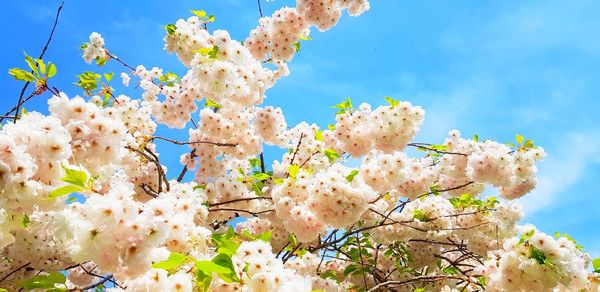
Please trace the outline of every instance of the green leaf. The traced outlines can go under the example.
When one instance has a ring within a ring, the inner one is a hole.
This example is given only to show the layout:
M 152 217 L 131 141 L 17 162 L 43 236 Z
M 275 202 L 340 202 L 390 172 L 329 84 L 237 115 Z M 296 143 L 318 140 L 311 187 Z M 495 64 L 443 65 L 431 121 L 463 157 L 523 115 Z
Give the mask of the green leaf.
M 336 160 L 341 157 L 341 155 L 337 153 L 334 149 L 328 148 L 329 149 L 325 149 L 324 153 L 325 155 L 328 159 L 330 163 L 332 163 Z
M 18 68 L 11 68 L 8 73 L 13 76 L 16 80 L 31 82 L 35 80 L 36 80 L 35 76 L 31 73 L 22 69 Z
M 289 241 L 294 247 L 297 246 L 298 242 L 296 236 L 294 234 L 290 233 L 288 236 L 288 239 Z
M 456 267 L 452 266 L 450 266 L 443 269 L 444 274 L 445 273 L 451 275 L 455 275 L 459 273 L 459 271 Z
M 220 278 L 224 281 L 229 283 L 234 282 L 238 282 L 240 281 L 235 271 L 231 257 L 232 256 L 228 254 L 220 253 L 212 258 L 210 262 L 205 260 L 196 262 L 196 268 L 206 275 L 210 275 L 213 273 L 217 273 Z
M 109 72 L 111 73 L 105 73 L 103 74 L 105 79 L 108 81 L 106 82 L 110 82 L 112 79 L 114 75 L 114 72 Z
M 272 231 L 269 230 L 257 235 L 256 238 L 257 239 L 268 242 L 270 242 L 270 240 L 272 235 Z
M 310 36 L 304 36 L 301 34 L 300 33 L 299 38 L 300 40 L 307 41 L 312 40 Z
M 545 265 L 546 263 L 546 255 L 540 250 L 536 247 L 532 245 L 531 245 L 529 249 L 530 253 L 530 258 L 534 259 L 541 265 Z
M 24 288 L 29 290 L 34 289 L 47 289 L 57 289 L 56 284 L 60 284 L 64 285 L 66 281 L 66 277 L 62 273 L 58 272 L 55 272 L 48 275 L 36 275 L 28 279 L 23 281 L 22 284 Z M 53 290 L 56 291 L 58 290 Z
M 351 101 L 349 97 L 346 100 L 341 103 L 338 104 L 333 106 L 332 108 L 335 108 L 345 110 L 351 109 L 353 107 Z
M 321 278 L 326 279 L 332 279 L 337 280 L 338 278 L 337 273 L 335 271 L 331 270 L 327 270 L 320 274 L 320 276 Z
M 331 124 L 329 124 L 328 127 L 329 130 L 334 131 L 335 129 L 335 125 Z
M 426 291 L 425 288 L 418 288 L 414 289 L 414 292 L 425 292 Z
M 324 141 L 323 134 L 322 136 L 322 131 L 320 131 L 316 129 L 314 131 L 315 136 L 315 140 L 320 141 Z
M 22 221 L 22 226 L 25 228 L 29 227 L 28 226 L 31 222 L 29 216 L 26 214 L 24 214 Z
M 226 234 L 213 234 L 212 238 L 214 243 L 217 247 L 217 253 L 223 253 L 231 255 L 235 254 L 239 246 L 239 244 L 234 240 L 235 234 L 231 227 Z
M 209 21 L 207 22 L 214 22 L 216 19 L 215 15 L 210 15 L 207 20 Z
M 68 168 L 63 165 L 62 167 L 65 172 L 65 174 L 60 180 L 77 186 L 84 187 L 85 187 L 86 184 L 88 180 L 88 176 L 86 172 L 81 170 Z
M 419 209 L 412 211 L 413 215 L 413 218 L 418 220 L 422 222 L 426 222 L 430 220 L 430 218 L 429 214 L 421 210 L 417 210 Z
M 193 50 L 193 52 L 198 53 L 202 55 L 207 56 L 212 59 L 218 59 L 218 54 L 219 50 L 218 46 L 215 45 L 211 48 L 202 48 L 195 50 Z
M 33 71 L 36 76 L 39 76 L 38 69 L 33 58 L 26 53 L 25 54 L 25 60 L 29 67 L 30 67 L 31 71 Z
M 521 234 L 520 239 L 518 243 L 519 244 L 521 244 L 527 241 L 534 235 L 535 231 L 534 229 L 533 229 L 528 232 Z
M 479 141 L 479 138 L 477 134 L 474 134 L 473 139 L 476 143 L 477 142 Z
M 178 267 L 184 263 L 188 258 L 189 257 L 185 255 L 180 253 L 175 252 L 171 252 L 167 260 L 152 264 L 152 268 L 159 269 L 161 269 L 169 271 L 174 269 Z
M 594 271 L 594 272 L 599 273 L 600 273 L 600 258 L 596 258 L 592 260 L 592 264 Z
M 46 73 L 46 65 L 43 61 L 42 59 L 35 59 L 36 64 L 40 71 L 41 75 L 47 74 Z
M 300 168 L 299 165 L 295 164 L 291 165 L 290 165 L 288 169 L 289 176 L 294 179 L 296 178 L 298 173 L 299 173 Z
M 57 71 L 56 65 L 51 62 L 49 62 L 48 65 L 48 70 L 47 77 L 50 78 L 56 75 Z
M 389 103 L 391 107 L 398 106 L 400 103 L 400 101 L 392 98 L 388 96 L 384 96 L 384 99 Z
M 175 33 L 176 29 L 176 26 L 173 24 L 168 24 L 162 27 L 166 30 L 167 34 L 171 35 L 171 34 Z
M 206 11 L 202 10 L 191 10 L 191 13 L 199 17 L 200 18 L 205 18 L 207 14 Z
M 522 145 L 524 140 L 524 136 L 517 134 L 516 136 L 516 140 L 518 145 Z
M 50 192 L 48 197 L 50 198 L 54 198 L 63 196 L 68 195 L 72 193 L 79 192 L 85 190 L 83 189 L 85 188 L 74 185 L 68 185 L 61 187 Z
M 204 105 L 204 106 L 213 108 L 218 109 L 222 107 L 221 105 L 215 102 L 210 99 L 206 99 L 206 101 Z
M 352 182 L 354 178 L 359 172 L 358 170 L 352 170 L 352 171 L 349 175 L 345 177 L 348 182 Z
M 261 162 L 259 158 L 253 158 L 249 159 L 250 166 L 253 168 L 257 168 L 261 167 Z
M 300 52 L 300 48 L 301 46 L 300 42 L 296 42 L 295 44 L 294 42 L 294 47 L 296 52 Z

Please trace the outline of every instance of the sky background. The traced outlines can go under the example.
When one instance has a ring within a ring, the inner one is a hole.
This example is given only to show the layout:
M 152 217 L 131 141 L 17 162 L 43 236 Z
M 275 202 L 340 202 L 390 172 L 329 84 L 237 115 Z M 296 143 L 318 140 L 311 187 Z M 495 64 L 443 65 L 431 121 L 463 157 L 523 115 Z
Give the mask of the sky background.
M 600 82 L 600 20 L 600 1 L 394 1 L 371 1 L 371 10 L 357 18 L 344 15 L 337 26 L 323 33 L 313 28 L 310 41 L 303 42 L 300 52 L 290 64 L 291 75 L 281 80 L 268 93 L 266 103 L 282 107 L 290 126 L 304 120 L 324 126 L 334 121 L 334 110 L 329 107 L 349 96 L 355 105 L 365 101 L 375 105 L 384 104 L 384 95 L 422 106 L 427 112 L 421 132 L 415 140 L 421 142 L 441 143 L 449 130 L 458 128 L 467 138 L 477 133 L 481 139 L 492 139 L 502 142 L 513 142 L 516 133 L 521 134 L 547 150 L 548 158 L 539 165 L 539 187 L 522 200 L 527 214 L 523 221 L 532 223 L 545 233 L 566 232 L 583 244 L 593 257 L 600 257 L 600 199 L 598 188 L 600 180 L 600 139 L 598 86 Z M 116 72 L 112 85 L 117 91 L 139 99 L 140 91 L 120 86 L 119 73 L 125 69 L 113 61 L 101 68 L 83 63 L 79 47 L 93 31 L 102 33 L 109 50 L 131 65 L 157 66 L 182 75 L 186 70 L 175 57 L 163 51 L 163 25 L 191 16 L 190 9 L 203 9 L 217 17 L 208 29 L 228 29 L 234 39 L 243 40 L 257 24 L 259 14 L 255 0 L 153 1 L 81 1 L 67 0 L 52 43 L 43 59 L 57 63 L 58 73 L 51 83 L 72 97 L 83 92 L 72 84 L 82 71 Z M 39 55 L 50 31 L 59 1 L 16 1 L 0 0 L 1 70 L 24 66 L 23 50 L 34 56 Z M 4 72 L 1 77 L 0 115 L 16 104 L 22 84 Z M 169 178 L 179 174 L 178 156 L 189 150 L 184 146 L 173 146 L 160 143 L 161 159 L 170 169 Z M 294 1 L 279 0 L 268 2 L 262 1 L 263 14 L 268 15 L 283 6 L 294 6 Z M 46 94 L 25 105 L 28 111 L 47 112 L 46 100 L 50 96 Z M 171 131 L 161 127 L 159 134 L 186 140 L 187 130 Z M 266 159 L 275 159 L 280 152 L 269 150 Z

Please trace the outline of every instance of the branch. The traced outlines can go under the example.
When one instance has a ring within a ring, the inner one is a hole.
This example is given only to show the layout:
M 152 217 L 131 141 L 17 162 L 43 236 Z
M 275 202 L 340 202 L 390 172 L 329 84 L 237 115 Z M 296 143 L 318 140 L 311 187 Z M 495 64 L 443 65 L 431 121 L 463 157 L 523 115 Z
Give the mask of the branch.
M 173 143 L 179 145 L 183 145 L 204 144 L 208 144 L 216 146 L 229 147 L 235 147 L 238 145 L 234 143 L 225 143 L 206 141 L 201 141 L 185 142 L 167 138 L 159 136 L 154 136 L 148 141 L 152 141 L 156 139 L 162 140 Z
M 51 41 L 57 25 L 59 17 L 63 7 L 64 3 L 64 0 L 60 5 L 57 11 L 53 26 L 51 32 L 47 41 L 41 53 L 38 58 L 38 59 L 42 59 Z M 15 108 L 15 112 L 16 112 L 15 116 L 18 116 L 20 107 L 24 102 L 23 103 L 23 98 L 24 94 L 28 87 L 31 82 L 27 81 L 29 82 L 26 82 L 21 91 L 18 102 Z M 16 123 L 17 119 L 12 120 Z
M 18 271 L 30 265 L 30 263 L 27 263 L 23 265 L 12 271 L 5 276 L 0 279 L 0 283 L 1 282 L 5 280 L 12 275 Z
M 220 202 L 212 204 L 209 204 L 209 207 L 214 207 L 228 204 L 238 202 L 244 201 L 248 201 L 262 199 L 270 200 L 273 198 L 269 197 L 252 197 L 250 198 L 242 198 L 234 199 L 227 201 Z

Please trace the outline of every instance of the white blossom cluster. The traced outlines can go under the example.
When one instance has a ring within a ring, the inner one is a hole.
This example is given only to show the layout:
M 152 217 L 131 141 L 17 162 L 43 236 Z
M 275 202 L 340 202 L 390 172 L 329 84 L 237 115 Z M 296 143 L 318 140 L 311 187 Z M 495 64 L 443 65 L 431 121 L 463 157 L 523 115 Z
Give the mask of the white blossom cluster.
M 293 46 L 303 38 L 307 38 L 310 32 L 310 27 L 314 25 L 321 31 L 327 30 L 336 24 L 341 16 L 343 9 L 348 9 L 349 14 L 353 16 L 358 16 L 369 9 L 369 3 L 365 0 L 298 0 L 296 8 L 285 7 L 278 10 L 270 17 L 262 17 L 259 22 L 259 26 L 250 32 L 250 36 L 245 40 L 245 46 L 249 48 L 253 56 L 257 59 L 263 61 L 268 59 L 276 61 L 290 61 L 297 50 Z
M 586 268 L 588 264 L 589 258 L 576 248 L 575 243 L 565 237 L 555 238 L 537 230 L 531 226 L 525 226 L 523 232 L 534 232 L 532 236 L 524 241 L 517 237 L 513 237 L 505 241 L 501 249 L 490 252 L 487 260 L 481 270 L 486 279 L 487 289 L 494 291 L 552 291 L 558 289 L 572 291 L 576 291 L 586 288 L 587 274 Z
M 372 111 L 370 107 L 363 107 L 356 111 L 347 111 L 336 116 L 337 124 L 336 122 L 334 133 L 340 144 L 341 149 L 355 157 L 365 155 L 372 149 L 380 150 L 387 153 L 403 149 L 417 133 L 424 117 L 424 112 L 419 106 L 413 106 L 407 102 L 403 102 L 395 106 L 381 106 Z
M 165 50 L 176 55 L 188 70 L 181 77 L 157 67 L 138 66 L 132 73 L 142 91 L 139 98 L 119 95 L 108 101 L 96 95 L 87 101 L 78 96 L 69 99 L 63 92 L 48 99 L 49 114 L 24 113 L 13 123 L 1 124 L 0 140 L 0 276 L 9 275 L 0 287 L 19 291 L 27 278 L 58 272 L 67 274 L 66 288 L 74 291 L 98 282 L 98 275 L 112 274 L 116 283 L 109 291 L 196 291 L 207 288 L 213 291 L 366 291 L 385 281 L 409 284 L 392 288 L 401 291 L 480 291 L 569 291 L 598 289 L 597 276 L 586 271 L 591 259 L 567 236 L 551 237 L 530 227 L 517 227 L 524 213 L 516 200 L 536 186 L 536 163 L 545 156 L 544 150 L 518 138 L 518 145 L 511 146 L 489 140 L 465 139 L 454 129 L 441 145 L 412 143 L 424 120 L 424 110 L 407 102 L 388 99 L 391 105 L 374 108 L 365 103 L 354 109 L 349 101 L 337 106 L 336 123 L 325 130 L 305 122 L 289 127 L 280 107 L 262 106 L 266 91 L 289 72 L 286 63 L 292 59 L 299 41 L 308 37 L 312 25 L 323 32 L 336 24 L 344 9 L 353 17 L 370 9 L 367 0 L 297 0 L 295 8 L 285 7 L 262 19 L 244 43 L 233 40 L 225 29 L 209 32 L 203 19 L 196 15 L 167 27 Z M 177 153 L 184 168 L 180 175 L 168 173 L 159 159 L 172 157 L 173 153 L 160 152 L 155 140 L 160 138 L 190 147 L 186 153 Z M 100 34 L 92 33 L 83 54 L 86 62 L 110 57 Z M 185 129 L 191 119 L 187 142 L 156 136 L 158 125 Z M 263 161 L 263 143 L 288 149 L 277 161 Z M 487 186 L 494 186 L 502 201 L 481 194 Z M 129 86 L 132 77 L 122 72 L 122 85 Z M 412 155 L 407 146 L 423 150 L 423 155 Z M 64 187 L 74 189 L 67 196 L 59 191 Z M 191 182 L 184 181 L 186 172 L 193 172 Z M 197 124 L 192 115 L 199 110 Z M 80 178 L 67 177 L 76 171 Z M 366 262 L 375 268 L 362 269 Z
M 90 63 L 98 58 L 101 59 L 106 59 L 108 56 L 108 54 L 104 46 L 105 46 L 104 40 L 99 33 L 93 32 L 95 33 L 90 34 L 89 39 L 89 43 L 86 43 L 85 47 L 83 50 L 83 54 L 82 56 L 86 63 Z

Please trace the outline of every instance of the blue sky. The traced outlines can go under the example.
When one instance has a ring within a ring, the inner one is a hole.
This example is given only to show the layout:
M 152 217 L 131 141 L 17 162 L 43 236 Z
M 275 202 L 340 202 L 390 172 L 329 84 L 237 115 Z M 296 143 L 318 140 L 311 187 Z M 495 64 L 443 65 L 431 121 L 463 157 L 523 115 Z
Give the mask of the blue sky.
M 474 135 L 504 142 L 512 141 L 518 132 L 546 149 L 549 157 L 539 165 L 540 185 L 523 203 L 528 213 L 523 222 L 531 222 L 547 233 L 567 232 L 583 244 L 594 257 L 600 257 L 600 211 L 600 198 L 597 185 L 600 180 L 600 139 L 598 85 L 600 81 L 600 38 L 598 34 L 600 1 L 373 1 L 370 11 L 358 18 L 344 16 L 336 27 L 324 33 L 313 30 L 311 41 L 303 42 L 301 51 L 290 64 L 292 74 L 267 92 L 267 103 L 283 107 L 289 125 L 305 120 L 325 126 L 333 121 L 333 110 L 329 108 L 349 95 L 355 104 L 365 101 L 381 105 L 383 94 L 423 106 L 426 111 L 425 123 L 416 141 L 440 143 L 450 129 L 460 129 L 466 137 Z M 242 40 L 257 23 L 258 10 L 255 0 L 154 1 L 114 1 L 67 1 L 53 42 L 44 59 L 57 63 L 58 73 L 53 84 L 71 96 L 82 93 L 72 83 L 81 71 L 121 72 L 123 68 L 114 63 L 100 68 L 83 63 L 78 48 L 94 30 L 103 35 L 110 51 L 132 65 L 158 66 L 177 73 L 185 72 L 176 57 L 163 52 L 163 25 L 190 15 L 189 9 L 203 9 L 218 16 L 209 29 L 227 29 L 235 39 Z M 22 50 L 38 56 L 48 35 L 59 1 L 1 1 L 0 22 L 3 44 L 0 48 L 0 68 L 24 67 Z M 14 104 L 22 85 L 7 74 L 0 74 L 3 91 L 0 101 L 0 112 L 4 112 Z M 179 173 L 178 156 L 188 149 L 160 143 L 162 158 L 170 168 L 170 177 Z M 293 6 L 294 2 L 281 0 L 268 2 L 262 1 L 265 16 L 285 5 Z M 46 111 L 46 94 L 26 105 L 28 110 Z M 161 135 L 185 139 L 186 129 L 175 133 L 160 128 Z M 139 98 L 139 91 L 120 87 L 115 79 L 117 91 Z M 275 159 L 276 152 L 269 151 L 267 158 Z

